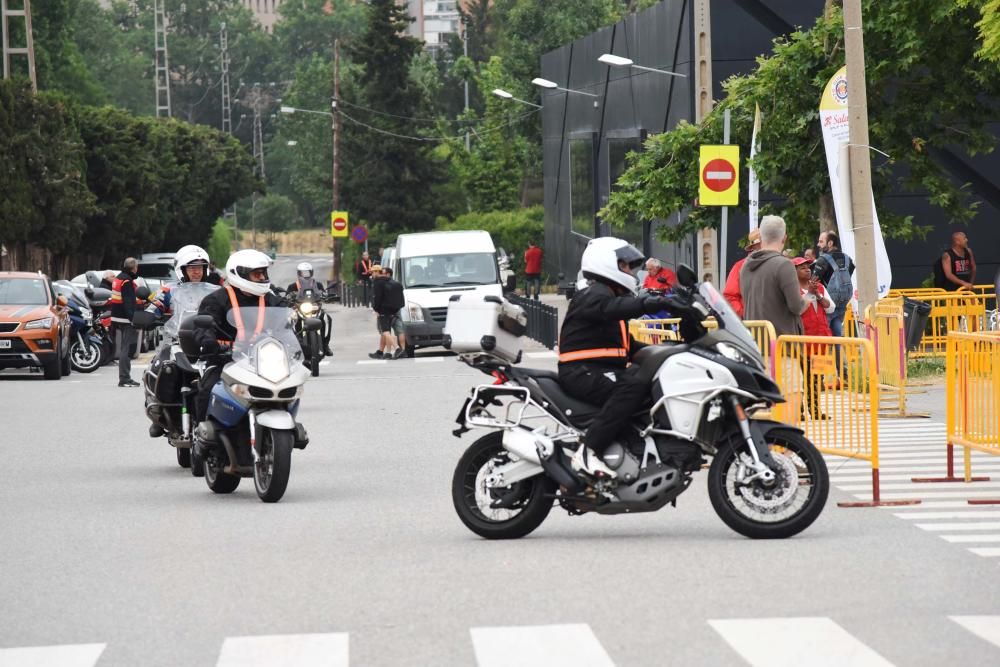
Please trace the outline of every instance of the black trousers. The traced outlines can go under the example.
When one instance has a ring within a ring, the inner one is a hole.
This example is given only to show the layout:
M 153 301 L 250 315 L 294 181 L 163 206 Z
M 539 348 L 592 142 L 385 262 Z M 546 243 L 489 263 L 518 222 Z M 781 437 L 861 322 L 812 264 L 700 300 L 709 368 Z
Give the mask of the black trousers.
M 195 399 L 195 415 L 196 421 L 200 422 L 206 419 L 208 409 L 212 390 L 221 378 L 224 363 L 217 363 L 207 367 L 199 383 L 199 389 Z
M 647 399 L 649 389 L 647 384 L 637 379 L 638 367 L 634 366 L 627 369 L 620 369 L 603 365 L 576 362 L 559 365 L 559 382 L 566 393 L 579 400 L 603 406 L 585 435 L 585 444 L 598 454 L 602 453 L 628 424 L 633 416 Z

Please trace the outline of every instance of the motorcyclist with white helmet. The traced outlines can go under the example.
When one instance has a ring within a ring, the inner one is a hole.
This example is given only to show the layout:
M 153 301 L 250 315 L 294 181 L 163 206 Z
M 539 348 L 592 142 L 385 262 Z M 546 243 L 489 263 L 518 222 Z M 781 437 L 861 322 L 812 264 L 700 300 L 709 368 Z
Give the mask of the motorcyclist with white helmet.
M 300 262 L 297 267 L 297 277 L 295 282 L 288 285 L 286 293 L 298 293 L 307 289 L 311 289 L 317 292 L 323 293 L 324 289 L 323 284 L 315 279 L 313 267 L 311 263 L 307 262 Z M 329 314 L 324 311 L 320 304 L 320 313 L 323 324 L 323 329 L 322 333 L 324 348 L 324 356 L 332 356 L 333 353 L 330 347 L 330 342 L 332 331 L 332 320 Z
M 663 309 L 667 305 L 664 297 L 635 297 L 638 285 L 634 272 L 645 261 L 642 253 L 624 240 L 605 237 L 591 240 L 583 254 L 581 263 L 582 275 L 592 283 L 576 293 L 570 304 L 561 329 L 559 343 L 559 382 L 567 394 L 580 400 L 603 407 L 584 436 L 584 443 L 570 461 L 575 471 L 587 476 L 613 478 L 616 474 L 599 458 L 648 396 L 648 383 L 638 381 L 629 363 L 633 355 L 644 346 L 632 339 L 628 331 L 628 320 Z
M 193 244 L 181 247 L 175 255 L 174 271 L 179 283 L 198 283 L 206 280 L 210 262 L 208 253 L 201 247 Z M 165 282 L 151 300 L 152 304 L 147 310 L 153 311 L 160 315 L 164 315 L 170 313 L 171 295 L 171 285 Z
M 193 334 L 199 346 L 202 359 L 206 362 L 195 403 L 197 421 L 204 421 L 213 388 L 219 380 L 224 366 L 229 360 L 230 347 L 229 343 L 237 338 L 237 328 L 228 321 L 228 313 L 234 308 L 263 308 L 281 306 L 281 300 L 272 292 L 268 271 L 273 261 L 261 251 L 245 249 L 233 253 L 227 261 L 225 269 L 225 286 L 204 298 L 199 306 L 198 315 L 210 315 L 214 320 L 215 328 L 195 328 Z M 248 328 L 254 323 L 247 323 Z

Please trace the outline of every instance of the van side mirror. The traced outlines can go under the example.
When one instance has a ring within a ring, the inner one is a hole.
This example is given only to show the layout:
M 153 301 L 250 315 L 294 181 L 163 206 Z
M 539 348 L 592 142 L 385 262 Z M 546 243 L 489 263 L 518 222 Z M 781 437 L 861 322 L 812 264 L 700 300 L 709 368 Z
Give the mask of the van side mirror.
M 680 264 L 676 273 L 678 281 L 678 283 L 687 288 L 692 288 L 697 285 L 697 275 L 687 264 Z

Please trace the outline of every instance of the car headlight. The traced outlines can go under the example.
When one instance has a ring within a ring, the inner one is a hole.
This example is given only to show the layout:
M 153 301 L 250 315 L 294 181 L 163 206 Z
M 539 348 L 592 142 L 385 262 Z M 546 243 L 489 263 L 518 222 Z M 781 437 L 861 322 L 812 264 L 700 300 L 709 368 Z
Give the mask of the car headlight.
M 761 368 L 760 364 L 757 360 L 746 354 L 737 347 L 725 342 L 718 342 L 715 347 L 716 351 L 728 359 L 740 363 L 752 366 L 756 368 Z
M 408 302 L 407 305 L 407 310 L 410 322 L 424 322 L 423 309 L 419 304 Z
M 53 321 L 53 317 L 49 317 L 41 319 L 34 320 L 27 323 L 24 327 L 25 330 L 42 329 L 47 329 L 51 328 Z
M 300 312 L 305 316 L 310 316 L 318 310 L 316 305 L 310 302 L 305 302 L 299 305 Z
M 283 345 L 272 339 L 260 345 L 257 351 L 257 374 L 263 378 L 273 383 L 279 383 L 290 375 L 288 357 Z

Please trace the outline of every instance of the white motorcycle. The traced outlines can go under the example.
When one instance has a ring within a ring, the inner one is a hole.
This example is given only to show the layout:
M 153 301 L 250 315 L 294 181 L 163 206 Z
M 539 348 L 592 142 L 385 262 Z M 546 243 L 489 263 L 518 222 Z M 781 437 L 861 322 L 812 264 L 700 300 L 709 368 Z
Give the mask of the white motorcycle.
M 785 400 L 767 373 L 753 338 L 720 294 L 708 282 L 697 286 L 694 271 L 682 265 L 677 273 L 680 284 L 667 307 L 681 318 L 682 343 L 645 347 L 634 358 L 640 378 L 650 384 L 646 408 L 636 415 L 629 430 L 603 453 L 603 461 L 617 473 L 614 479 L 583 478 L 570 468 L 570 459 L 601 408 L 569 397 L 561 388 L 555 372 L 520 368 L 486 351 L 459 355 L 464 362 L 496 378 L 496 383 L 476 386 L 458 414 L 456 436 L 475 428 L 493 431 L 471 444 L 457 463 L 452 482 L 452 500 L 459 518 L 472 532 L 489 539 L 519 538 L 530 533 L 543 522 L 556 502 L 573 516 L 585 513 L 614 514 L 656 511 L 677 500 L 709 457 L 708 492 L 715 512 L 731 529 L 750 538 L 786 538 L 805 530 L 822 513 L 829 491 L 828 471 L 818 449 L 795 427 L 750 416 Z M 719 329 L 708 332 L 700 322 L 714 314 Z

